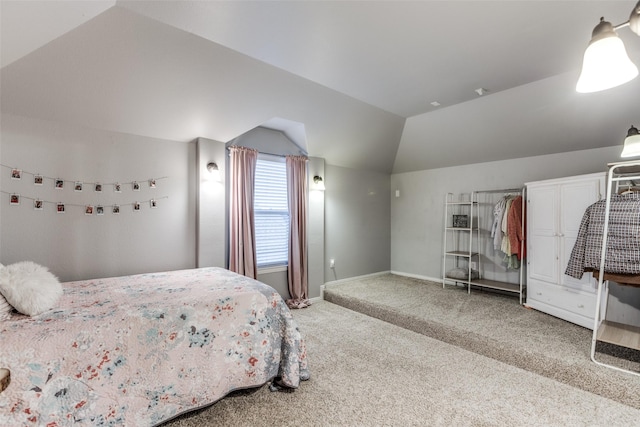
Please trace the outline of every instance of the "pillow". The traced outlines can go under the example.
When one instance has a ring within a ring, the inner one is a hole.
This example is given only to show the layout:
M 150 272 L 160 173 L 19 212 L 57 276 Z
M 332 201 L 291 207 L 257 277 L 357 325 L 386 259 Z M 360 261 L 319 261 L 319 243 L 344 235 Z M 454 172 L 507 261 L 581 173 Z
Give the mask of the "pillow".
M 13 311 L 13 307 L 9 304 L 2 294 L 0 294 L 0 320 L 8 320 L 11 316 L 11 312 Z
M 463 280 L 467 280 L 469 277 L 469 273 L 468 269 L 464 268 L 455 268 L 447 272 L 446 276 L 450 278 Z M 478 279 L 479 275 L 477 270 L 471 269 L 471 279 Z
M 62 286 L 56 277 L 45 267 L 29 261 L 24 261 L 6 266 L 0 270 L 0 292 L 13 307 L 21 313 L 32 316 L 40 314 L 54 307 L 57 302 L 63 293 Z
M 13 307 L 9 304 L 1 293 L 0 294 L 0 320 L 6 320 L 10 318 L 11 316 L 11 312 L 13 311 Z M 5 267 L 1 263 L 0 265 L 0 270 Z

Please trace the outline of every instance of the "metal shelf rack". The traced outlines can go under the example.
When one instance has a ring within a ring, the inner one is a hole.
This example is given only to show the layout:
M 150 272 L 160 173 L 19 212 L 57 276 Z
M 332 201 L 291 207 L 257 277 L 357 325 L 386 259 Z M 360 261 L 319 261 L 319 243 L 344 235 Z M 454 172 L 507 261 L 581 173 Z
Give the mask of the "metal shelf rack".
M 523 196 L 523 207 L 524 205 L 524 190 L 520 188 L 480 191 L 474 191 L 466 197 L 462 195 L 457 197 L 464 200 L 454 200 L 454 193 L 448 193 L 445 198 L 442 279 L 443 289 L 447 283 L 461 284 L 465 286 L 469 294 L 472 287 L 490 289 L 519 295 L 520 304 L 524 303 L 525 290 L 522 265 L 520 269 L 518 283 L 511 283 L 503 281 L 493 280 L 483 277 L 481 263 L 482 254 L 480 248 L 480 231 L 479 204 L 478 196 L 482 194 L 498 193 L 509 194 L 516 193 Z M 460 268 L 460 260 L 466 261 L 466 278 L 449 276 L 447 269 L 447 265 L 452 258 L 455 266 Z M 453 227 L 453 218 L 456 214 L 468 216 L 468 223 L 466 227 Z M 525 218 L 523 208 L 522 226 L 524 231 Z M 473 270 L 477 270 L 479 277 L 474 277 Z M 476 268 L 472 268 L 475 262 Z M 525 248 L 523 243 L 521 249 Z

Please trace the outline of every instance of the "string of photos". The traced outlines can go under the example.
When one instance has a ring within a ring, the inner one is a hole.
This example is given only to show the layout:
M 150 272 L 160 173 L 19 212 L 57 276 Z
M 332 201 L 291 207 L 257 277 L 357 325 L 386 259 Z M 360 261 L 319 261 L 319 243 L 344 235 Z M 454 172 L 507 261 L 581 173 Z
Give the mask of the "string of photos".
M 114 192 L 119 193 L 128 185 L 134 191 L 140 191 L 141 187 L 141 182 L 147 181 L 149 188 L 156 188 L 157 181 L 168 178 L 167 176 L 156 178 L 150 178 L 147 180 L 136 180 L 128 182 L 114 182 L 110 183 L 92 182 L 88 182 L 81 180 L 71 180 L 46 176 L 38 173 L 35 173 L 2 164 L 0 164 L 1 167 L 11 169 L 11 180 L 22 180 L 23 175 L 27 175 L 32 177 L 34 185 L 40 186 L 43 185 L 45 180 L 52 181 L 55 189 L 61 190 L 67 187 L 67 183 L 72 184 L 74 191 L 81 192 L 85 185 L 93 187 L 95 192 L 102 192 L 105 187 L 111 186 Z
M 51 181 L 56 192 L 70 186 L 65 184 L 71 184 L 74 192 L 83 192 L 85 187 L 93 188 L 94 193 L 102 193 L 106 187 L 112 187 L 114 193 L 122 193 L 123 188 L 129 187 L 134 192 L 140 191 L 145 181 L 150 189 L 156 189 L 158 181 L 169 177 L 150 178 L 145 180 L 136 180 L 128 182 L 113 182 L 109 183 L 95 182 L 88 182 L 80 180 L 72 180 L 51 177 L 2 164 L 0 166 L 11 171 L 10 178 L 15 181 L 24 179 L 23 177 L 30 176 L 35 186 L 43 186 L 45 181 Z M 83 204 L 56 202 L 21 195 L 17 193 L 2 190 L 0 193 L 9 195 L 9 204 L 16 206 L 20 205 L 22 199 L 31 200 L 34 210 L 42 211 L 47 204 L 54 205 L 57 213 L 64 214 L 68 207 L 80 208 L 84 210 L 85 215 L 104 215 L 108 210 L 113 214 L 119 214 L 124 207 L 130 206 L 133 212 L 140 212 L 143 205 L 147 204 L 152 209 L 158 208 L 158 200 L 168 199 L 168 195 L 143 201 L 135 201 L 131 203 L 119 204 Z

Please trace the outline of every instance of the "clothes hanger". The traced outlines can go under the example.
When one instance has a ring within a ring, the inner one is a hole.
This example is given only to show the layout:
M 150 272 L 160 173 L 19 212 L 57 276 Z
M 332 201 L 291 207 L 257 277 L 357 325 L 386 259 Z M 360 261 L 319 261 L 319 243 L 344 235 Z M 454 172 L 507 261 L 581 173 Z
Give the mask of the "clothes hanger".
M 620 188 L 619 187 L 618 193 L 619 195 L 623 195 L 638 192 L 640 192 L 640 186 L 636 185 L 636 183 L 632 180 L 630 180 L 626 187 Z

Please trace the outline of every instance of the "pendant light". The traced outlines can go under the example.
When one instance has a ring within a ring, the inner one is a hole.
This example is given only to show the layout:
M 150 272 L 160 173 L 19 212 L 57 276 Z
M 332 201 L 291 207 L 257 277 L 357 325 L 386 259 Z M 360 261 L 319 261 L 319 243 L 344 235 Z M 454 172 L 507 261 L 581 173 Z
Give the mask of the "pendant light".
M 596 92 L 618 86 L 632 80 L 639 74 L 637 66 L 630 59 L 622 41 L 617 35 L 616 30 L 627 26 L 635 33 L 640 35 L 640 0 L 632 11 L 628 21 L 615 27 L 610 23 L 601 18 L 600 23 L 594 28 L 591 40 L 584 54 L 582 71 L 576 86 L 577 91 L 583 93 Z
M 631 126 L 631 127 L 628 131 L 627 137 L 625 138 L 623 152 L 622 150 L 621 156 L 622 158 L 640 156 L 640 132 L 635 126 Z

